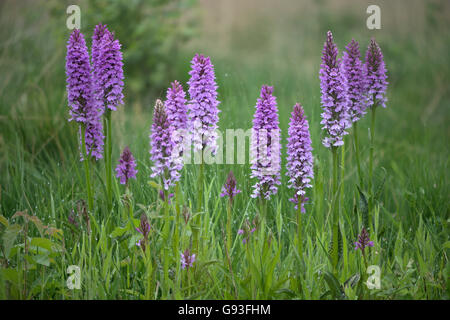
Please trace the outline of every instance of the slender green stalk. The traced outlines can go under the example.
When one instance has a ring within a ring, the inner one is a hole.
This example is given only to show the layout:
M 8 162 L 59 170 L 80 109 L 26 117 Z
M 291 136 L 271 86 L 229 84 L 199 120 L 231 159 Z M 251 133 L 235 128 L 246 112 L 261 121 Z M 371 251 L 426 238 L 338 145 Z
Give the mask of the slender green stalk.
M 363 186 L 363 179 L 361 169 L 360 156 L 359 147 L 358 136 L 357 121 L 355 122 L 353 122 L 353 128 L 354 146 L 355 156 L 356 160 L 358 176 L 361 189 Z
M 226 228 L 227 232 L 227 246 L 228 254 L 231 255 L 232 236 L 232 232 L 231 228 L 232 222 L 232 201 L 230 198 L 227 205 L 227 224 Z
M 175 197 L 176 215 L 174 231 L 173 251 L 173 255 L 175 258 L 178 254 L 179 246 L 178 248 L 179 242 L 179 228 L 180 224 L 181 196 L 179 184 L 179 180 L 175 186 Z
M 372 215 L 374 198 L 373 187 L 373 160 L 374 142 L 375 120 L 375 114 L 376 108 L 376 104 L 372 106 L 371 111 L 371 116 L 370 139 L 370 143 L 369 166 L 369 172 L 368 191 L 370 195 L 369 198 L 368 204 L 369 214 L 368 213 L 369 220 L 369 224 L 368 229 L 372 223 Z
M 168 197 L 169 195 L 167 190 L 164 190 L 164 227 L 163 231 L 164 247 L 164 261 L 163 265 L 164 279 L 164 288 L 168 293 L 169 291 L 169 278 L 168 274 L 169 264 L 169 236 L 170 232 L 169 219 L 169 212 Z
M 107 201 L 107 206 L 109 212 L 112 207 L 112 159 L 111 161 L 112 153 L 112 148 L 111 135 L 112 131 L 111 118 L 111 110 L 107 109 L 105 112 L 104 123 L 104 128 L 106 135 L 105 158 L 105 171 L 106 179 Z
M 344 201 L 344 186 L 343 188 L 344 183 L 343 183 L 345 175 L 345 149 L 347 144 L 347 140 L 345 135 L 344 138 L 344 145 L 341 146 L 341 156 L 340 173 L 339 182 L 338 184 L 340 201 L 339 203 L 339 217 L 341 213 L 341 208 L 340 206 L 343 205 Z
M 267 201 L 262 197 L 260 197 L 260 212 L 261 220 L 263 220 L 265 221 L 267 214 Z
M 147 276 L 147 280 L 145 293 L 145 297 L 146 301 L 151 299 L 152 285 L 152 278 L 153 268 L 150 251 L 150 245 L 146 245 L 146 251 L 144 252 L 144 256 L 146 259 L 146 264 L 147 270 L 146 274 Z
M 337 267 L 339 256 L 339 252 L 338 248 L 339 242 L 338 234 L 339 230 L 339 208 L 338 185 L 338 161 L 339 163 L 337 148 L 332 148 L 333 156 L 333 166 L 332 199 L 333 203 L 332 206 L 333 210 L 332 221 L 332 258 L 333 272 L 337 275 Z
M 90 176 L 91 178 L 90 169 L 90 164 L 89 159 L 87 155 L 87 150 L 86 143 L 85 139 L 86 127 L 83 123 L 81 129 L 81 141 L 82 139 L 81 146 L 83 158 L 83 161 L 85 169 L 86 181 L 87 190 L 88 204 L 88 208 L 91 213 L 93 209 L 93 197 L 91 181 Z
M 193 234 L 193 252 L 197 254 L 198 254 L 199 250 L 199 241 L 198 241 L 200 226 L 200 216 L 198 213 L 202 212 L 203 192 L 204 169 L 203 157 L 202 153 L 201 158 L 200 169 L 198 178 L 197 201 L 198 199 L 197 206 L 197 214 L 193 220 L 192 228 Z
M 303 249 L 302 230 L 302 214 L 301 210 L 302 206 L 300 200 L 299 203 L 297 205 L 297 226 L 298 228 L 297 233 L 298 249 L 298 253 L 300 257 L 301 260 L 303 256 Z

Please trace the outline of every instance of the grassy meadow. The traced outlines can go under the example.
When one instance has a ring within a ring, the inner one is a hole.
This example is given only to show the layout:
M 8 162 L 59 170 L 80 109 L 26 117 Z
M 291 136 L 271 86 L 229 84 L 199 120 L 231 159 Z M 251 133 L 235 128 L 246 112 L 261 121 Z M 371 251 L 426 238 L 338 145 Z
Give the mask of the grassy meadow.
M 450 299 L 449 139 L 450 70 L 448 63 L 450 56 L 450 5 L 445 1 L 377 1 L 382 14 L 380 31 L 366 29 L 368 1 L 280 1 L 232 0 L 217 2 L 201 0 L 181 8 L 178 29 L 191 30 L 179 37 L 169 37 L 176 45 L 176 51 L 165 64 L 149 64 L 149 69 L 139 70 L 139 63 L 159 54 L 157 48 L 146 48 L 137 59 L 134 51 L 124 54 L 125 104 L 112 114 L 113 140 L 112 160 L 114 168 L 124 147 L 129 146 L 137 161 L 137 179 L 130 182 L 129 192 L 114 178 L 112 211 L 107 210 L 104 161 L 93 162 L 94 210 L 88 213 L 84 208 L 86 198 L 84 168 L 80 161 L 76 124 L 68 122 L 68 105 L 64 70 L 67 40 L 71 31 L 65 27 L 66 6 L 43 1 L 1 1 L 0 13 L 0 299 Z M 174 197 L 170 204 L 170 238 L 165 242 L 162 234 L 164 205 L 155 182 L 150 179 L 149 139 L 153 108 L 157 98 L 165 99 L 165 89 L 173 79 L 179 80 L 187 92 L 191 58 L 198 52 L 211 57 L 219 90 L 219 129 L 250 129 L 261 85 L 272 85 L 277 99 L 282 137 L 282 183 L 268 204 L 268 216 L 245 245 L 236 231 L 259 214 L 258 202 L 250 197 L 255 180 L 250 178 L 250 165 L 226 164 L 205 165 L 202 212 L 197 211 L 199 165 L 189 164 L 183 168 L 180 184 L 180 209 Z M 338 273 L 333 273 L 329 256 L 331 233 L 331 152 L 322 145 L 319 73 L 321 53 L 328 29 L 332 31 L 341 53 L 352 37 L 359 41 L 363 57 L 371 37 L 375 37 L 383 52 L 388 74 L 387 108 L 378 108 L 375 131 L 374 182 L 377 197 L 374 212 L 374 226 L 369 233 L 375 245 L 366 252 L 368 264 L 380 267 L 380 289 L 368 289 L 362 281 L 366 272 L 361 252 L 353 247 L 364 222 L 367 191 L 370 117 L 368 113 L 358 124 L 364 184 L 359 193 L 351 130 L 345 141 L 345 154 L 341 159 L 342 181 L 340 227 L 341 237 Z M 289 200 L 294 192 L 287 188 L 285 149 L 290 113 L 296 101 L 301 103 L 309 122 L 313 149 L 315 175 L 303 219 L 303 254 L 297 254 L 297 211 Z M 121 30 L 116 34 L 121 43 L 134 22 L 108 12 L 108 1 L 98 1 L 95 14 L 83 15 L 87 2 L 79 1 L 82 11 L 82 31 L 90 44 L 93 27 L 107 14 L 109 30 Z M 226 250 L 227 199 L 218 196 L 230 170 L 234 172 L 240 191 L 232 204 L 232 252 Z M 180 252 L 191 247 L 193 215 L 200 220 L 200 244 L 193 269 L 180 269 Z M 142 214 L 147 214 L 151 227 L 149 249 L 145 255 L 135 244 L 142 236 L 135 230 Z M 67 287 L 67 268 L 72 265 L 80 267 L 81 289 Z M 134 34 L 136 45 L 150 41 L 153 33 Z M 164 277 L 163 253 L 169 249 L 169 275 Z M 187 213 L 192 217 L 187 224 L 183 219 Z

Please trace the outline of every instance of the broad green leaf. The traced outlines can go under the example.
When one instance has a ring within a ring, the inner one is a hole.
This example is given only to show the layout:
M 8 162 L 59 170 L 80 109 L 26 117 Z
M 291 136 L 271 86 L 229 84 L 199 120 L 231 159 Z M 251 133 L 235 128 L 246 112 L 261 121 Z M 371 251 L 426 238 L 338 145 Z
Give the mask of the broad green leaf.
M 50 258 L 48 254 L 38 254 L 33 257 L 34 261 L 36 261 L 36 263 L 46 266 L 50 266 Z
M 14 225 L 9 225 L 5 230 L 4 234 L 3 235 L 3 244 L 5 252 L 6 258 L 9 258 L 10 251 L 13 246 L 16 239 L 19 233 L 22 229 L 21 225 L 16 224 L 12 224 Z
M 49 252 L 53 250 L 52 249 L 53 244 L 49 239 L 45 238 L 32 238 L 31 241 L 31 246 L 35 246 L 48 250 Z

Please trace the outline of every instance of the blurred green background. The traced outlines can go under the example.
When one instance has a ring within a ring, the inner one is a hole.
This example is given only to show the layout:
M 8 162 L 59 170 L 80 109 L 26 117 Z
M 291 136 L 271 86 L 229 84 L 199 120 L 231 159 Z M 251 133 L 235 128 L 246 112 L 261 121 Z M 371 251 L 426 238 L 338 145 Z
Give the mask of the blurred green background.
M 274 85 L 279 105 L 282 131 L 285 136 L 291 107 L 298 101 L 302 103 L 310 120 L 316 158 L 321 159 L 330 156 L 320 142 L 320 95 L 318 75 L 321 51 L 327 30 L 332 30 L 340 50 L 353 38 L 358 40 L 364 53 L 371 37 L 375 37 L 383 51 L 389 75 L 388 104 L 377 116 L 377 166 L 387 169 L 386 185 L 391 185 L 387 197 L 393 211 L 402 210 L 404 214 L 413 216 L 418 212 L 428 217 L 438 212 L 448 217 L 448 169 L 449 113 L 450 3 L 446 1 L 352 1 L 242 0 L 212 1 L 204 0 L 34 1 L 20 1 L 2 0 L 0 7 L 0 204 L 4 215 L 9 216 L 16 210 L 27 208 L 36 210 L 43 201 L 36 193 L 60 172 L 67 170 L 78 162 L 76 128 L 66 121 L 68 117 L 64 69 L 67 38 L 70 32 L 66 27 L 66 9 L 69 4 L 78 4 L 81 8 L 81 29 L 90 43 L 93 26 L 99 22 L 106 23 L 123 45 L 125 80 L 125 104 L 114 116 L 115 142 L 113 158 L 117 159 L 119 150 L 127 143 L 136 152 L 141 164 L 148 163 L 148 136 L 154 99 L 165 96 L 165 90 L 174 79 L 187 83 L 191 57 L 197 52 L 209 55 L 215 65 L 221 103 L 220 126 L 224 128 L 249 128 L 261 84 Z M 368 4 L 378 4 L 381 9 L 381 30 L 368 30 L 366 26 Z M 360 128 L 366 132 L 369 121 L 363 119 Z M 367 134 L 363 134 L 361 144 L 368 144 Z M 36 199 L 27 199 L 27 194 L 35 195 Z M 384 179 L 379 169 L 378 180 Z

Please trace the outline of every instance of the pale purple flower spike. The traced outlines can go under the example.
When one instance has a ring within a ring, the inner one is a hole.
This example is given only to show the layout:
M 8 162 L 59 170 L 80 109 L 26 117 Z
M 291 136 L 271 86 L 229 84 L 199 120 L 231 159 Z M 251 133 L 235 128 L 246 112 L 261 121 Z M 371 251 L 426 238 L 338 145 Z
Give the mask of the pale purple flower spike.
M 289 200 L 295 203 L 297 208 L 299 201 L 301 205 L 301 211 L 305 212 L 304 206 L 303 206 L 307 199 L 305 196 L 306 192 L 305 188 L 311 188 L 310 180 L 314 177 L 313 166 L 313 160 L 310 133 L 309 132 L 309 125 L 301 105 L 298 102 L 294 107 L 291 116 L 288 132 L 287 157 L 287 174 L 289 177 L 288 187 L 295 190 L 294 198 L 290 199 Z
M 360 51 L 358 42 L 353 39 L 347 46 L 343 54 L 342 63 L 343 72 L 347 80 L 348 89 L 347 91 L 349 107 L 349 115 L 352 122 L 358 121 L 366 113 L 365 111 L 366 107 L 364 94 L 365 90 L 365 79 L 362 61 L 360 59 Z
M 218 114 L 221 111 L 217 108 L 220 102 L 217 99 L 217 85 L 215 81 L 214 67 L 211 62 L 209 57 L 205 57 L 204 55 L 196 54 L 191 62 L 192 69 L 189 73 L 191 79 L 188 81 L 190 98 L 189 107 L 189 116 L 190 118 L 194 151 L 202 151 L 205 147 L 209 148 L 212 154 L 215 155 L 217 151 L 217 124 L 219 119 Z
M 321 94 L 321 102 L 323 110 L 321 124 L 323 125 L 322 129 L 325 130 L 325 136 L 322 142 L 325 147 L 332 148 L 344 145 L 343 136 L 349 133 L 344 130 L 350 126 L 348 110 L 347 83 L 340 64 L 337 59 L 338 51 L 337 45 L 333 41 L 332 31 L 328 31 L 326 41 L 322 53 L 322 62 L 319 75 L 320 79 Z
M 252 196 L 253 198 L 260 197 L 265 199 L 269 199 L 271 195 L 277 193 L 277 185 L 281 184 L 280 180 L 281 160 L 281 154 L 280 133 L 276 98 L 273 94 L 273 87 L 264 85 L 261 89 L 260 97 L 257 101 L 255 114 L 254 115 L 251 142 L 251 170 L 252 168 L 251 178 L 257 178 L 257 183 L 253 186 L 254 190 Z
M 128 180 L 132 178 L 136 180 L 136 175 L 138 171 L 136 169 L 136 162 L 128 146 L 126 147 L 125 147 L 120 157 L 119 162 L 119 163 L 116 168 L 116 177 L 120 179 L 120 184 L 124 185 L 128 184 Z
M 164 189 L 167 190 L 179 180 L 180 176 L 177 165 L 174 162 L 172 156 L 172 152 L 174 145 L 172 138 L 172 128 L 170 125 L 164 104 L 158 99 L 156 102 L 154 112 L 153 121 L 150 138 L 151 142 L 151 161 L 153 162 L 151 178 L 159 177 L 162 180 Z
M 66 67 L 68 102 L 70 109 L 69 111 L 70 115 L 69 121 L 75 121 L 86 126 L 85 140 L 87 153 L 98 159 L 102 158 L 103 150 L 103 131 L 101 119 L 101 111 L 96 106 L 93 94 L 93 85 L 89 55 L 85 40 L 83 35 L 77 28 L 71 34 L 67 46 Z M 80 128 L 80 142 L 81 140 L 81 126 Z
M 387 85 L 388 85 L 385 65 L 382 52 L 379 46 L 375 40 L 371 38 L 371 41 L 368 47 L 366 54 L 366 61 L 364 67 L 365 74 L 366 78 L 366 84 L 367 106 L 372 107 L 380 105 L 384 108 L 386 107 L 385 103 L 387 102 L 386 93 Z

